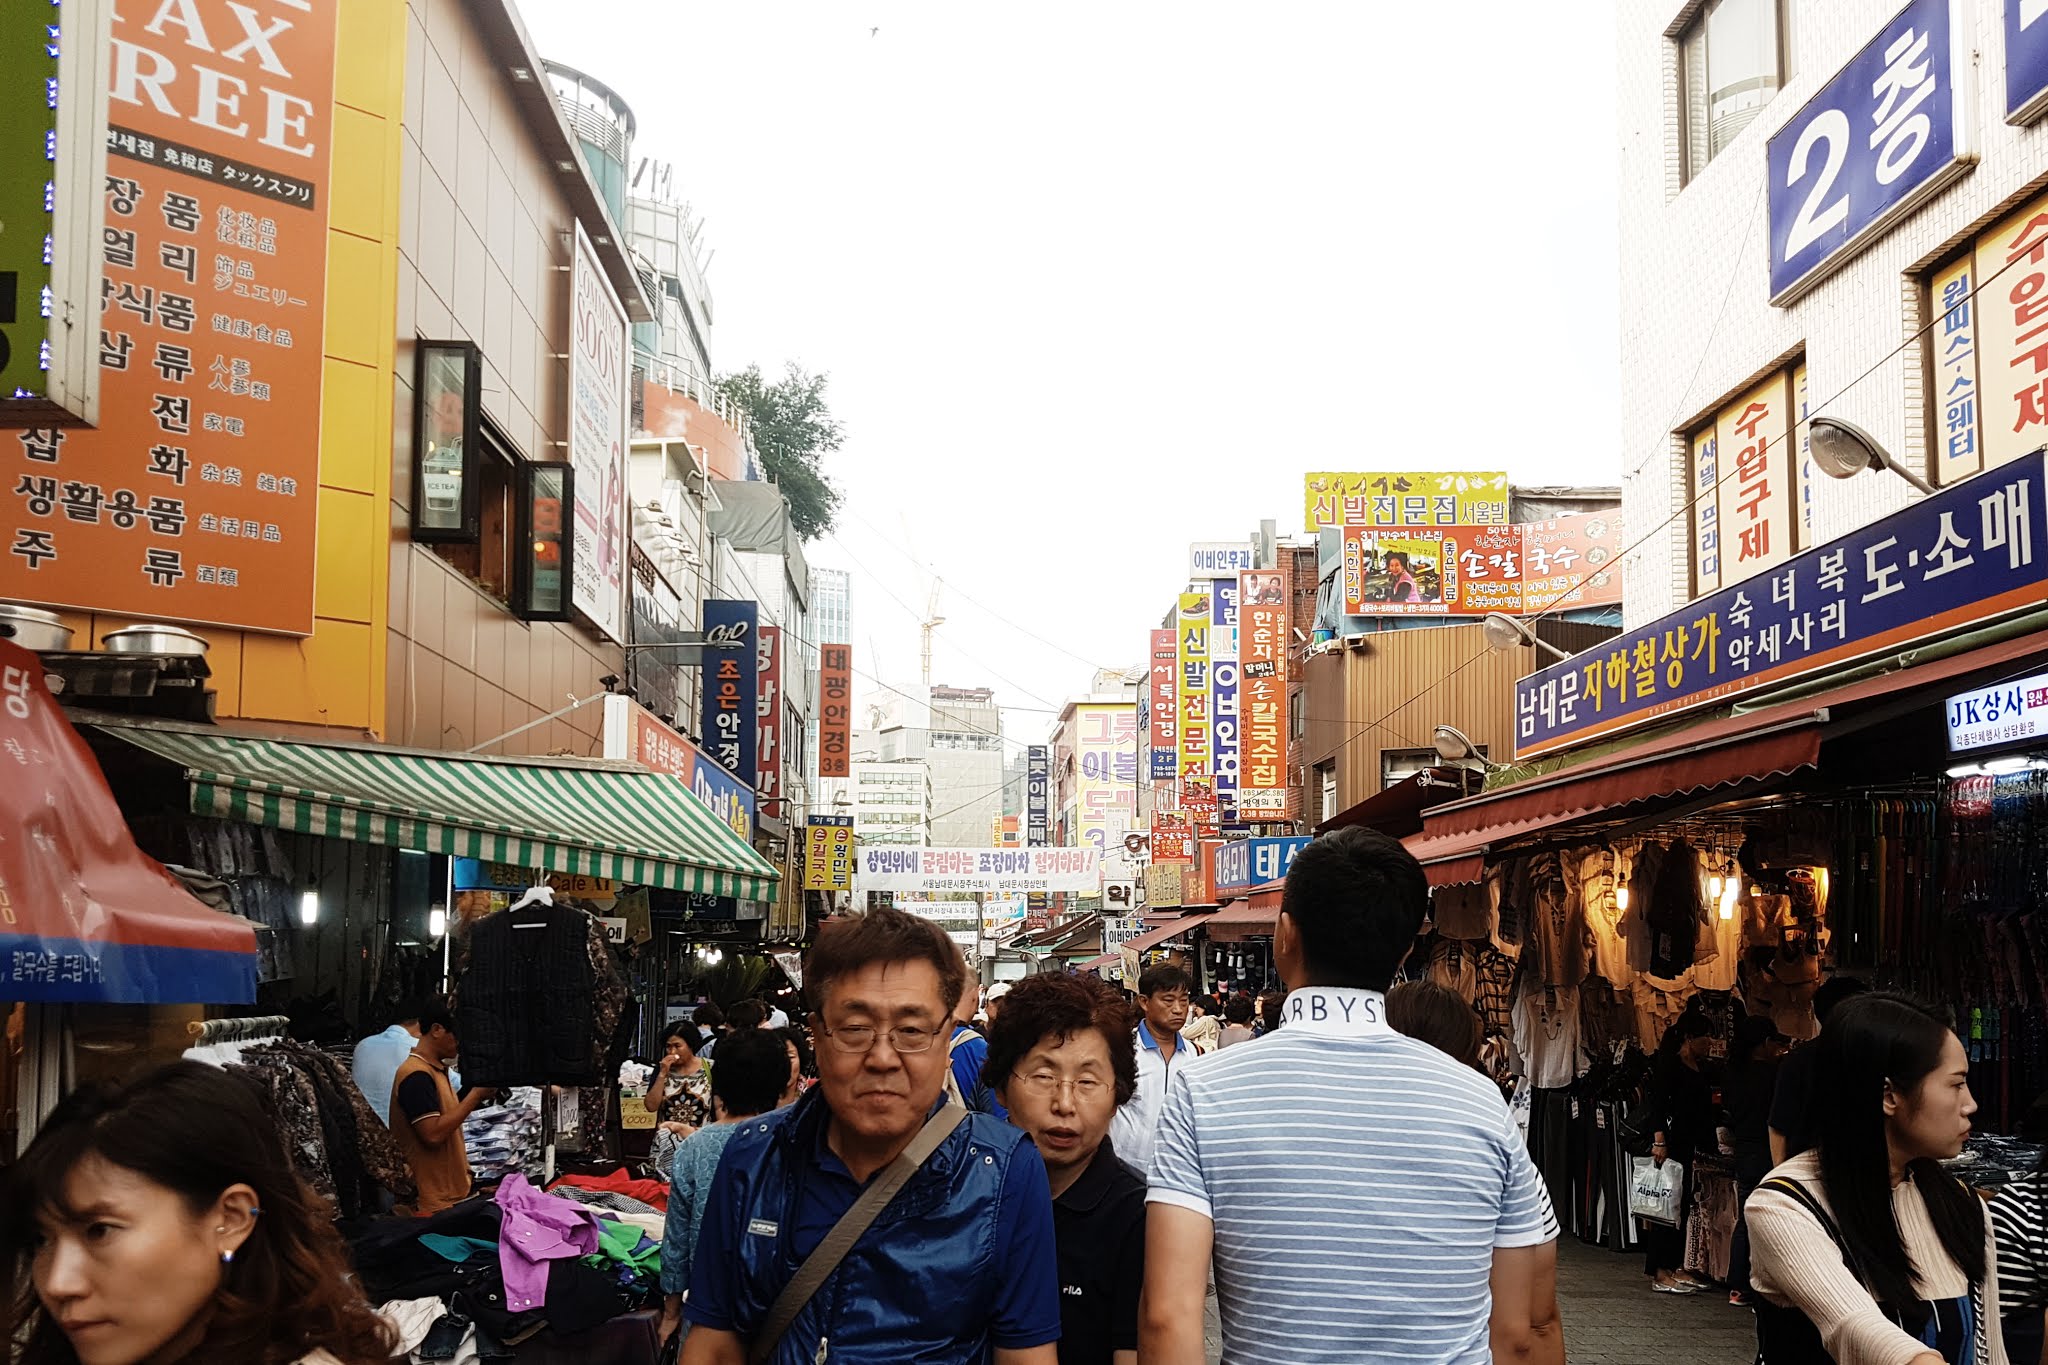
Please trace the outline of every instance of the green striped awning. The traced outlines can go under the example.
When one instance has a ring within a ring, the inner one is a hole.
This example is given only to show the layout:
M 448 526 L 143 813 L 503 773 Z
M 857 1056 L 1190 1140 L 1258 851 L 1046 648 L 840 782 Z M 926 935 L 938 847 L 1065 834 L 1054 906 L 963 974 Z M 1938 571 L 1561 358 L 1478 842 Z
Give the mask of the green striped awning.
M 553 759 L 510 759 L 102 723 L 100 729 L 185 768 L 193 813 L 294 831 L 741 900 L 773 900 L 780 873 L 676 777 L 617 764 Z

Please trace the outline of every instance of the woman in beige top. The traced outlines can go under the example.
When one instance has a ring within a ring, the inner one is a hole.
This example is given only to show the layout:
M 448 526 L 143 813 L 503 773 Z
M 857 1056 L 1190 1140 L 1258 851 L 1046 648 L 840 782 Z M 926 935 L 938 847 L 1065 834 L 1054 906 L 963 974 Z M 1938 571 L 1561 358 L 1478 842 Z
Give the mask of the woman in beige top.
M 1996 1261 L 1982 1204 L 1938 1164 L 1960 1153 L 1976 1106 L 1968 1087 L 1968 1057 L 1954 1033 L 1927 1008 L 1904 996 L 1874 992 L 1840 1004 L 1820 1037 L 1817 1076 L 1818 1147 L 1778 1167 L 1745 1205 L 1753 1256 L 1752 1281 L 1766 1302 L 1758 1310 L 1763 1365 L 1795 1365 L 1832 1360 L 1837 1365 L 2008 1365 L 1999 1329 Z

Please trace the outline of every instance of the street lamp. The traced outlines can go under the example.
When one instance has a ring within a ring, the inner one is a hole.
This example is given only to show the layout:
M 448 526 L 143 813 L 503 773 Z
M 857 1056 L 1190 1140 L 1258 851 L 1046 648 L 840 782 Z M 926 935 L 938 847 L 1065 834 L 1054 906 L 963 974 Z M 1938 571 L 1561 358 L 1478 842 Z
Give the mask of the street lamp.
M 1567 651 L 1537 636 L 1525 622 L 1501 612 L 1490 612 L 1483 618 L 1482 627 L 1487 644 L 1497 650 L 1507 650 L 1518 647 L 1539 648 L 1559 660 L 1568 660 L 1571 656 Z
M 1478 762 L 1488 772 L 1500 769 L 1505 765 L 1492 762 L 1479 752 L 1473 741 L 1460 730 L 1447 724 L 1440 724 L 1433 730 L 1433 743 L 1438 755 L 1448 763 Z
M 1866 432 L 1851 423 L 1832 417 L 1822 416 L 1811 419 L 1809 436 L 1810 452 L 1815 465 L 1829 476 L 1838 479 L 1852 478 L 1865 470 L 1889 470 L 1904 479 L 1922 494 L 1932 496 L 1936 490 L 1924 478 L 1899 461 Z

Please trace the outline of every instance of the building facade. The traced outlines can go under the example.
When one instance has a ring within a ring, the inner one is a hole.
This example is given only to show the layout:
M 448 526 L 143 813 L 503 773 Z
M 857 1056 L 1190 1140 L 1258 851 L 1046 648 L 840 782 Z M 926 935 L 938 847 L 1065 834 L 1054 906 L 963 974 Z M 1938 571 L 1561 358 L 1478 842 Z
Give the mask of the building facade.
M 925 758 L 930 770 L 934 806 L 930 831 L 935 847 L 984 848 L 993 822 L 1003 815 L 1002 788 L 1004 780 L 1002 714 L 991 689 L 933 686 L 930 691 L 930 723 L 925 742 Z
M 851 764 L 852 811 L 857 845 L 925 846 L 930 844 L 934 803 L 934 782 L 923 761 L 880 761 L 858 760 Z

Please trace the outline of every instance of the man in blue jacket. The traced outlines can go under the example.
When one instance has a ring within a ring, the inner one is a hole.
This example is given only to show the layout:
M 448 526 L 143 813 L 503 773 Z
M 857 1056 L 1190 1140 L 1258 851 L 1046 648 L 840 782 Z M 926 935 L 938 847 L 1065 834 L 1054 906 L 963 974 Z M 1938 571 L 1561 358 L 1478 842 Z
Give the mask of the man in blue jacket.
M 953 943 L 934 924 L 894 909 L 831 920 L 821 929 L 804 968 L 820 1082 L 794 1106 L 746 1124 L 727 1144 L 704 1217 L 684 1312 L 695 1328 L 684 1342 L 683 1365 L 743 1365 L 781 1290 L 869 1183 L 903 1152 L 942 1104 L 952 1019 L 966 985 L 966 966 Z M 801 1309 L 769 1358 L 779 1365 L 893 1365 L 903 1361 L 1055 1365 L 1060 1325 L 1059 1289 L 1049 1184 L 1044 1164 L 1026 1134 L 991 1116 L 974 1112 L 961 1122 L 915 1173 Z

